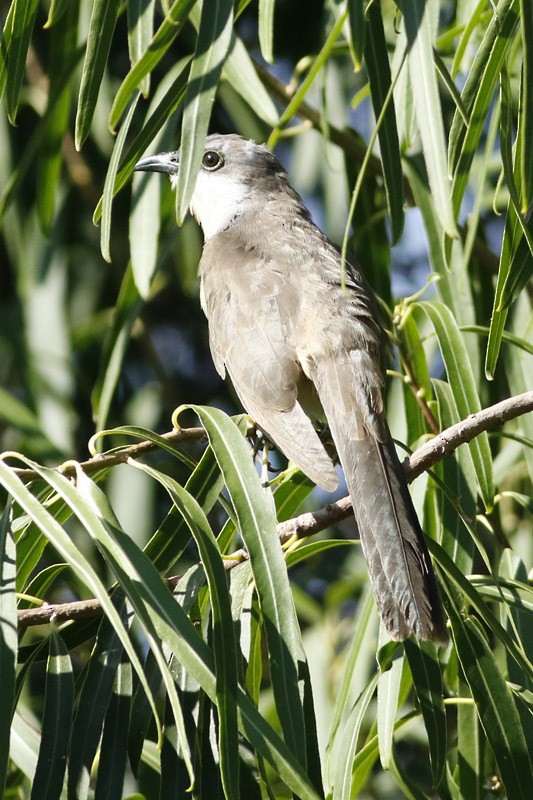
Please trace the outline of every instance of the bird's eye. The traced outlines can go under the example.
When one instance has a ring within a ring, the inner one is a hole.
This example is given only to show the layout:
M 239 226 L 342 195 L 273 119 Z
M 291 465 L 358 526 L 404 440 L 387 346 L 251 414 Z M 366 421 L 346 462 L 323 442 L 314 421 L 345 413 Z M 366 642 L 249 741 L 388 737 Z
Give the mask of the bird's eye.
M 206 170 L 210 171 L 214 171 L 220 168 L 224 165 L 224 160 L 220 153 L 215 151 L 209 150 L 205 152 L 202 161 L 202 165 Z

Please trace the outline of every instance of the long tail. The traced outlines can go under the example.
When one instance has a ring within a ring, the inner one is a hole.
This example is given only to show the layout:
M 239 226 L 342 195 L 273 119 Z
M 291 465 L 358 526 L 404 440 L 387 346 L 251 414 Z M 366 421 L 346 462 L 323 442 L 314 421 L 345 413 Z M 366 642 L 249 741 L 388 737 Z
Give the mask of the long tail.
M 357 405 L 353 392 L 346 392 L 346 384 L 339 400 L 338 383 L 332 377 L 331 363 L 322 369 L 318 368 L 316 385 L 330 427 L 352 500 L 362 545 L 377 605 L 388 632 L 393 639 L 403 640 L 412 633 L 420 639 L 442 642 L 447 640 L 444 618 L 432 564 L 396 451 L 385 422 L 381 422 L 379 439 L 371 434 L 361 439 L 361 412 Z

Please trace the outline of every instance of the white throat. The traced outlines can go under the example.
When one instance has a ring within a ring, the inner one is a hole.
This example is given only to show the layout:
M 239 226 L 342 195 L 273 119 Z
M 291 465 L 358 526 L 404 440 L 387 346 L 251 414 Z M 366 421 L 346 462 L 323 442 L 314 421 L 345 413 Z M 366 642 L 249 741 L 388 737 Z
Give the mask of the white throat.
M 198 175 L 190 206 L 191 211 L 203 229 L 204 237 L 206 241 L 226 228 L 231 222 L 233 218 L 242 212 L 244 203 L 248 195 L 248 190 L 245 184 L 219 172 L 208 173 L 202 170 Z

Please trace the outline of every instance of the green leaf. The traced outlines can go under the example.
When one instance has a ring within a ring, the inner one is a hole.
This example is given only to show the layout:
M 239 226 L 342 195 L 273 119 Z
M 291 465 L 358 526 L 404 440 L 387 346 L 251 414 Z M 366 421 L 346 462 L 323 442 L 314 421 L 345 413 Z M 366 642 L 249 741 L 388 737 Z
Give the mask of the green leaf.
M 126 76 L 117 92 L 110 112 L 109 125 L 111 131 L 115 129 L 131 98 L 136 89 L 140 88 L 144 79 L 157 65 L 179 34 L 188 17 L 190 11 L 196 0 L 175 0 L 144 53 Z
M 105 616 L 99 626 L 96 640 L 86 670 L 81 691 L 79 692 L 69 757 L 69 791 L 77 797 L 88 797 L 92 766 L 101 737 L 104 720 L 108 708 L 117 671 L 123 651 L 120 638 L 110 620 Z M 119 589 L 112 594 L 112 601 L 126 628 L 131 622 L 127 611 L 124 593 Z
M 136 64 L 148 49 L 150 43 L 153 35 L 153 31 L 155 4 L 155 0 L 128 0 L 127 9 L 128 33 L 128 47 L 130 59 L 132 66 Z M 150 84 L 149 75 L 144 78 L 138 87 L 145 98 L 149 92 Z
M 439 221 L 444 231 L 450 236 L 456 236 L 456 230 L 454 212 L 452 208 L 446 158 L 446 147 L 441 104 L 435 67 L 433 57 L 433 47 L 430 17 L 430 5 L 423 0 L 402 3 L 408 46 L 408 64 L 414 99 L 414 108 L 433 200 Z
M 275 0 L 259 0 L 258 19 L 258 30 L 259 42 L 263 58 L 270 64 L 274 63 L 273 44 L 274 18 Z
M 102 211 L 100 245 L 103 258 L 108 262 L 111 262 L 110 244 L 112 201 L 116 191 L 115 187 L 119 165 L 126 139 L 140 94 L 137 94 L 133 100 L 122 124 L 114 146 L 107 170 L 102 198 Z
M 70 741 L 74 700 L 74 683 L 72 663 L 67 649 L 61 637 L 52 629 L 50 639 L 50 653 L 47 664 L 46 685 L 42 726 L 41 744 L 31 794 L 31 800 L 48 800 L 61 797 Z
M 134 166 L 149 145 L 153 142 L 154 138 L 168 121 L 170 116 L 174 114 L 181 104 L 184 98 L 187 85 L 187 75 L 184 71 L 190 61 L 190 56 L 180 60 L 169 73 L 167 77 L 173 76 L 174 80 L 155 109 L 149 116 L 143 127 L 131 142 L 122 163 L 115 181 L 113 190 L 115 194 L 130 180 Z M 100 198 L 93 215 L 93 220 L 95 224 L 99 221 L 102 211 L 102 201 Z M 163 85 L 167 82 L 163 81 Z
M 479 411 L 481 407 L 468 353 L 463 339 L 451 312 L 444 304 L 437 302 L 425 302 L 413 304 L 425 312 L 434 327 L 450 385 L 460 418 L 465 419 L 468 415 Z M 492 471 L 492 460 L 486 431 L 469 443 L 481 494 L 486 508 L 490 510 L 493 506 L 494 490 Z
M 66 532 L 39 502 L 17 476 L 13 470 L 0 459 L 0 481 L 16 501 L 39 527 L 53 545 L 76 573 L 79 579 L 89 587 L 112 622 L 136 670 L 154 709 L 154 717 L 158 721 L 155 703 L 143 676 L 141 663 L 120 618 L 109 597 L 105 587 L 95 571 Z M 77 492 L 68 479 L 53 470 L 44 467 L 19 455 L 23 463 L 38 472 L 42 479 L 47 481 L 62 497 L 77 498 Z
M 11 527 L 11 508 L 8 502 L 0 519 L 0 568 L 1 576 L 0 583 L 1 587 L 0 598 L 0 637 L 2 644 L 0 648 L 0 674 L 2 678 L 2 689 L 0 693 L 0 794 L 3 795 L 8 762 L 10 751 L 10 725 L 13 713 L 13 705 L 15 694 L 15 678 L 17 662 L 17 609 L 15 589 L 16 563 L 16 555 L 15 544 Z
M 364 0 L 347 0 L 349 25 L 352 54 L 356 71 L 360 69 L 362 63 L 366 34 L 366 27 L 365 4 Z
M 526 213 L 533 202 L 533 165 L 530 156 L 530 145 L 533 135 L 533 0 L 520 0 L 520 15 L 521 33 L 523 52 L 520 109 L 520 131 L 518 137 L 518 151 L 517 158 L 519 166 L 520 178 L 519 182 L 522 190 L 522 208 Z
M 29 597 L 20 597 L 18 604 L 18 609 L 34 608 L 34 604 L 29 598 L 37 598 L 44 599 L 47 591 L 53 584 L 60 575 L 64 572 L 68 565 L 63 562 L 58 564 L 52 564 L 40 570 L 36 576 L 31 581 L 25 590 L 25 594 Z
M 72 78 L 72 74 L 82 56 L 84 51 L 83 47 L 78 47 L 62 66 L 61 73 L 54 82 L 54 93 L 50 93 L 45 113 L 38 121 L 28 142 L 14 170 L 7 181 L 0 196 L 0 220 L 19 189 L 42 144 L 43 133 L 57 106 L 60 102 L 63 93 L 69 90 L 69 84 Z
M 131 266 L 129 266 L 124 275 L 119 295 L 116 303 L 112 325 L 104 343 L 99 375 L 92 393 L 93 414 L 95 418 L 96 430 L 100 430 L 104 428 L 109 414 L 112 400 L 122 370 L 123 360 L 129 343 L 131 330 L 142 306 L 142 301 L 133 281 Z
M 182 553 L 190 539 L 190 532 L 183 517 L 174 507 L 146 546 L 145 552 L 157 569 L 164 573 L 168 573 Z M 223 485 L 222 477 L 212 450 L 208 447 L 186 483 L 185 490 L 193 497 L 206 515 L 210 512 L 219 496 Z
M 178 174 L 176 197 L 176 214 L 180 225 L 187 214 L 203 152 L 217 86 L 230 44 L 233 18 L 233 0 L 212 0 L 203 6 L 197 40 L 184 102 L 180 151 L 180 166 Z
M 325 66 L 332 52 L 346 22 L 348 12 L 345 10 L 337 19 L 328 34 L 323 46 L 311 65 L 306 76 L 296 91 L 287 105 L 280 118 L 277 127 L 281 129 L 298 113 L 298 109 L 305 98 L 310 88 L 318 74 Z M 276 137 L 271 137 L 269 144 L 274 147 Z
M 380 760 L 384 769 L 389 771 L 393 755 L 393 740 L 396 717 L 399 709 L 404 659 L 402 654 L 393 659 L 390 668 L 384 671 L 380 672 L 377 687 L 377 723 Z
M 91 16 L 86 51 L 81 80 L 75 126 L 75 149 L 80 150 L 89 133 L 103 76 L 107 63 L 114 30 L 120 6 L 120 0 L 94 0 Z
M 443 781 L 446 767 L 447 739 L 446 717 L 444 703 L 444 690 L 441 670 L 435 645 L 428 642 L 418 642 L 410 638 L 404 642 L 405 652 L 412 675 L 413 685 L 417 695 L 427 733 L 434 786 L 438 786 Z
M 471 573 L 474 550 L 474 542 L 463 520 L 464 518 L 474 520 L 477 512 L 476 495 L 476 477 L 472 454 L 468 448 L 459 448 L 452 456 L 444 459 L 440 466 L 443 481 L 448 492 L 441 491 L 440 515 L 443 530 L 440 543 L 457 566 L 466 574 Z M 461 420 L 450 385 L 438 380 L 433 380 L 433 387 L 438 401 L 440 430 L 444 430 Z M 460 515 L 455 504 L 460 505 L 461 513 Z M 449 492 L 455 503 L 450 501 Z
M 337 760 L 333 793 L 333 800 L 349 800 L 353 797 L 352 790 L 354 758 L 362 724 L 377 687 L 379 673 L 375 673 L 357 700 L 346 721 L 344 732 Z
M 150 475 L 162 484 L 185 520 L 197 544 L 206 574 L 209 587 L 213 621 L 213 644 L 217 682 L 217 706 L 219 717 L 219 753 L 223 787 L 227 797 L 239 798 L 239 766 L 237 710 L 237 652 L 230 601 L 226 581 L 226 575 L 216 539 L 210 527 L 205 513 L 195 499 L 173 479 L 145 465 L 136 463 L 135 466 Z
M 305 764 L 306 739 L 302 705 L 298 685 L 298 662 L 305 659 L 286 569 L 278 539 L 272 501 L 261 486 L 259 477 L 254 467 L 247 444 L 235 425 L 223 412 L 213 408 L 189 406 L 199 417 L 206 430 L 229 492 L 237 517 L 240 531 L 247 548 L 261 607 L 270 655 L 272 685 L 277 709 L 285 739 L 293 753 Z
M 374 3 L 368 7 L 367 13 L 368 21 L 365 43 L 365 62 L 368 74 L 373 107 L 376 118 L 380 116 L 385 105 L 387 105 L 378 133 L 385 186 L 392 231 L 392 244 L 396 243 L 401 236 L 404 218 L 403 207 L 404 189 L 400 150 L 395 111 L 391 90 L 391 75 L 380 4 Z
M 39 217 L 42 229 L 47 234 L 50 230 L 54 214 L 59 181 L 64 158 L 60 147 L 68 128 L 72 90 L 69 85 L 64 92 L 56 91 L 55 84 L 61 77 L 61 67 L 75 52 L 79 5 L 71 2 L 67 14 L 63 14 L 51 29 L 50 36 L 50 81 L 47 100 L 48 104 L 59 94 L 59 98 L 55 103 L 54 113 L 47 115 L 47 121 L 42 132 L 38 165 L 38 192 L 37 201 Z
M 232 32 L 228 54 L 222 72 L 222 76 L 251 108 L 259 118 L 265 122 L 269 127 L 273 127 L 277 124 L 279 117 L 274 103 L 257 74 L 253 62 L 243 41 Z
M 485 127 L 487 114 L 493 99 L 495 86 L 501 69 L 513 40 L 513 35 L 518 22 L 518 10 L 519 0 L 500 0 L 487 27 L 461 95 L 469 120 L 468 127 L 464 123 L 462 113 L 456 108 L 449 136 L 449 165 L 453 178 L 452 197 L 454 212 L 458 215 L 468 182 L 471 165 L 481 136 Z
M 485 734 L 491 746 L 507 796 L 519 799 L 528 800 L 533 794 L 533 777 L 528 748 L 513 697 L 501 672 L 495 656 L 484 635 L 478 622 L 472 618 L 464 619 L 458 611 L 452 607 L 450 617 L 452 624 L 453 635 L 459 659 L 474 699 Z
M 38 0 L 14 0 L 12 18 L 10 14 L 10 24 L 6 26 L 1 47 L 3 51 L 6 46 L 7 52 L 6 87 L 5 96 L 6 106 L 9 119 L 12 125 L 16 125 L 16 120 L 20 90 L 24 76 L 29 45 L 39 4 Z M 0 88 L 2 83 L 0 78 Z
M 95 797 L 99 800 L 112 800 L 122 796 L 127 758 L 127 743 L 132 694 L 132 674 L 131 665 L 123 653 L 122 660 L 117 669 L 109 706 L 106 714 L 100 751 L 100 755 L 95 792 Z

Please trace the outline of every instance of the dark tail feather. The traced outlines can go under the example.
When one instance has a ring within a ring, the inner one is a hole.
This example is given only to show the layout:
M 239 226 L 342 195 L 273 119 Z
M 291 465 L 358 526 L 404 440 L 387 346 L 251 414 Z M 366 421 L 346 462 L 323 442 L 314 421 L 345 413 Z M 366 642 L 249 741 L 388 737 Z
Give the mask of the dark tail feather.
M 434 572 L 418 519 L 392 441 L 381 443 L 370 437 L 362 441 L 346 440 L 338 445 L 340 459 L 344 469 L 359 528 L 361 540 L 378 607 L 387 629 L 392 638 L 401 640 L 413 633 L 417 638 L 442 642 L 448 640 Z
M 385 424 L 381 425 L 382 430 L 381 441 L 372 436 L 356 439 L 357 431 L 361 434 L 361 421 L 353 402 L 350 409 L 331 394 L 333 387 L 319 381 L 317 386 L 337 449 L 354 507 L 354 511 L 377 605 L 389 635 L 395 640 L 403 640 L 412 633 L 420 639 L 444 642 L 448 639 L 434 572 L 424 538 L 392 440 Z

